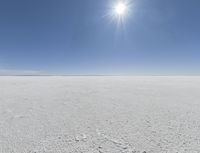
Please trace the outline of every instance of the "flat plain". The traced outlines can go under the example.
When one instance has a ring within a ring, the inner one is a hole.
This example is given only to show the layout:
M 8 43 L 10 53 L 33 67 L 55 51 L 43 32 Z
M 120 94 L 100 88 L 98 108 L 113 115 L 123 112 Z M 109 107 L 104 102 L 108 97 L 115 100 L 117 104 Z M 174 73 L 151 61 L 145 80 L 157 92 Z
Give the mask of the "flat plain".
M 2 76 L 0 79 L 0 153 L 200 153 L 200 77 L 184 76 L 83 76 L 9 76 L 11 77 Z

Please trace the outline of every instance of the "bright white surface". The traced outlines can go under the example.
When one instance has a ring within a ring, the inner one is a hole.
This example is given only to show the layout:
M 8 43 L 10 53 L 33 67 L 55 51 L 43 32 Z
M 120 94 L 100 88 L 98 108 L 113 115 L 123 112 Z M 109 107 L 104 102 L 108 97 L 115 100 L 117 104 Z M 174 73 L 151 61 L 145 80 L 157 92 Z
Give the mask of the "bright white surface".
M 0 77 L 0 153 L 140 153 L 144 152 L 149 153 L 200 153 L 200 77 Z

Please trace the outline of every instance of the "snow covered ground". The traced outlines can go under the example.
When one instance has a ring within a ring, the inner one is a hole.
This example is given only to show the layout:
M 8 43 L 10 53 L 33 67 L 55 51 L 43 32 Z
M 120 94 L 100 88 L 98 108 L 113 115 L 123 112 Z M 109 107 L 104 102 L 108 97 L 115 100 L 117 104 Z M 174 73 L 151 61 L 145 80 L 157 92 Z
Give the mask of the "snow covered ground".
M 0 77 L 0 153 L 200 153 L 200 77 L 122 77 L 87 76 L 83 77 Z

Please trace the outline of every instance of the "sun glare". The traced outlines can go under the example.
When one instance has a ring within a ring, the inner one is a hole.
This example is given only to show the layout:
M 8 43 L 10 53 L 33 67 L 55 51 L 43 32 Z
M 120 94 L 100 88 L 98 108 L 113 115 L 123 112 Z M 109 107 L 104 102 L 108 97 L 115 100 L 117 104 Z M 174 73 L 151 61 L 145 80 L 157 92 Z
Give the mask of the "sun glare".
M 109 10 L 107 15 L 108 15 L 111 20 L 111 22 L 116 23 L 117 23 L 117 26 L 120 27 L 124 25 L 125 25 L 126 19 L 127 21 L 130 16 L 132 11 L 132 0 L 110 0 L 113 2 L 110 5 Z
M 117 15 L 121 15 L 120 16 L 125 14 L 127 8 L 126 4 L 122 2 L 119 2 L 115 5 L 114 10 Z

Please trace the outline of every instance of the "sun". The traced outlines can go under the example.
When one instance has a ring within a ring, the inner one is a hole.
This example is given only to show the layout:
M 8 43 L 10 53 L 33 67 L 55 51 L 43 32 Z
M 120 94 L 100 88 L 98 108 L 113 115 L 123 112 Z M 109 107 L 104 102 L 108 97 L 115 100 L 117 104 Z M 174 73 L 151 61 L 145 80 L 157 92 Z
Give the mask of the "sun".
M 106 15 L 104 16 L 107 16 L 111 22 L 116 24 L 118 28 L 123 26 L 124 27 L 127 21 L 130 17 L 131 16 L 133 7 L 132 6 L 132 0 L 111 0 L 111 2 L 108 7 L 108 11 Z
M 115 14 L 121 16 L 125 15 L 127 9 L 127 5 L 126 4 L 122 2 L 117 2 L 119 3 L 115 4 L 114 9 Z
M 124 22 L 124 21 L 130 13 L 130 0 L 116 0 L 118 1 L 114 1 L 116 2 L 112 4 L 112 16 L 117 19 L 118 22 Z

